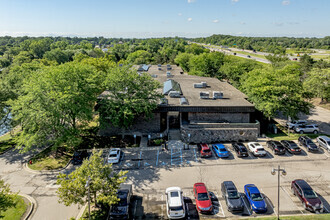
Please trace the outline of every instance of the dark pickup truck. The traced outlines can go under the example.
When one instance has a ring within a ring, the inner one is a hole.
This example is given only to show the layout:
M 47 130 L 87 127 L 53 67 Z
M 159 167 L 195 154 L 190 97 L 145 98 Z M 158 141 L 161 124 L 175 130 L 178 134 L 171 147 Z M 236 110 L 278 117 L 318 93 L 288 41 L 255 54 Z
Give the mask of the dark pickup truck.
M 120 199 L 117 204 L 111 206 L 110 209 L 109 214 L 109 218 L 107 219 L 129 219 L 130 217 L 130 204 L 133 193 L 131 184 L 124 184 L 122 185 L 121 185 L 117 192 L 117 198 L 119 198 Z

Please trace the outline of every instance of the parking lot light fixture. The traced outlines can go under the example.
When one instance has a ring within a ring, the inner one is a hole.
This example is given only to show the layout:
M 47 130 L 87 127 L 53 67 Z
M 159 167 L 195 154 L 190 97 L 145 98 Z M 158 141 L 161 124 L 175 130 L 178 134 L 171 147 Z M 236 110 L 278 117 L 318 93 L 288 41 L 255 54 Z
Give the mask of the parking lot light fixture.
M 286 169 L 281 169 L 280 166 L 279 164 L 277 169 L 273 168 L 271 172 L 272 175 L 275 175 L 277 171 L 278 175 L 278 203 L 277 210 L 278 208 L 277 214 L 277 218 L 278 220 L 280 219 L 279 214 L 280 216 L 280 174 L 281 172 L 284 177 L 287 173 L 285 170 Z

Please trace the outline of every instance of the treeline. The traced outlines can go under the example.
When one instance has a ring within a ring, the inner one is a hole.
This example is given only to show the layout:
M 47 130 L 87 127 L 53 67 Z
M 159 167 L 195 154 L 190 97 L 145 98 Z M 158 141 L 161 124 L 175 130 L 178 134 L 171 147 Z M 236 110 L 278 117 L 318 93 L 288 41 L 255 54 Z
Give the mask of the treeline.
M 303 48 L 326 49 L 330 49 L 330 35 L 323 38 L 305 38 L 283 37 L 246 37 L 226 35 L 213 35 L 209 37 L 191 39 L 192 41 L 202 43 L 232 47 L 237 47 L 243 49 L 253 50 L 273 53 L 278 54 L 285 54 L 287 48 Z

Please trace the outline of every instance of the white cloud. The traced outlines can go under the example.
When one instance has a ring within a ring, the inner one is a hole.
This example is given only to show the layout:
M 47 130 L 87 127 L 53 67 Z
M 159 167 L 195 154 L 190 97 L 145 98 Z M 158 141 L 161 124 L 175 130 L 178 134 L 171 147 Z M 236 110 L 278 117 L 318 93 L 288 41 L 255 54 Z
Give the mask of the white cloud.
M 189 18 L 187 19 L 189 23 L 190 22 L 192 21 L 192 18 Z
M 232 3 L 236 3 L 240 1 L 238 0 L 231 0 Z
M 197 0 L 186 0 L 189 2 L 187 3 L 192 3 L 196 1 Z
M 283 2 L 282 0 L 282 5 L 289 5 L 290 3 L 290 1 L 288 0 L 284 0 Z
M 216 19 L 211 22 L 215 23 L 219 23 L 219 21 L 220 20 Z
M 182 16 L 182 13 L 178 13 L 178 16 Z

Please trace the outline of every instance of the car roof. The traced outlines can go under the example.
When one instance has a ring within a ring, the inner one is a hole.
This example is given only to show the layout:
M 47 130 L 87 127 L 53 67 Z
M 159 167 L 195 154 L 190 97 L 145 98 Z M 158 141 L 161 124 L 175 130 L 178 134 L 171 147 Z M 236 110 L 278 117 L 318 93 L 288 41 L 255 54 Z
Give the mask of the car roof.
M 179 187 L 170 187 L 166 189 L 166 193 L 169 194 L 169 201 L 168 201 L 170 206 L 180 206 L 184 204 L 182 204 L 181 195 L 182 197 L 181 192 L 181 188 Z M 176 197 L 174 197 L 170 196 L 171 191 L 172 192 L 178 192 L 178 196 Z
M 181 191 L 181 188 L 179 187 L 170 187 L 166 188 L 166 193 L 171 192 L 177 191 Z
M 296 184 L 300 186 L 303 190 L 311 190 L 312 189 L 308 183 L 304 180 L 300 179 L 296 179 L 298 180 L 294 180 Z
M 257 187 L 253 184 L 248 184 L 246 185 L 245 186 L 250 189 L 248 190 L 252 193 L 260 193 L 260 192 Z
M 223 149 L 226 149 L 224 145 L 220 143 L 215 143 L 217 144 L 213 144 L 216 146 Z
M 237 189 L 233 182 L 231 181 L 224 181 L 223 183 L 227 190 L 232 190 L 230 191 L 235 190 L 237 191 Z
M 201 144 L 202 149 L 209 149 L 209 146 L 208 145 L 204 143 L 205 144 Z
M 320 136 L 317 138 L 321 138 L 325 140 L 326 141 L 330 141 L 330 138 L 326 136 Z
M 120 151 L 120 149 L 118 148 L 112 148 L 111 150 L 110 148 L 110 153 Z
M 198 193 L 202 193 L 207 192 L 207 191 L 206 187 L 204 183 L 195 183 L 194 185 L 194 189 L 195 187 Z

